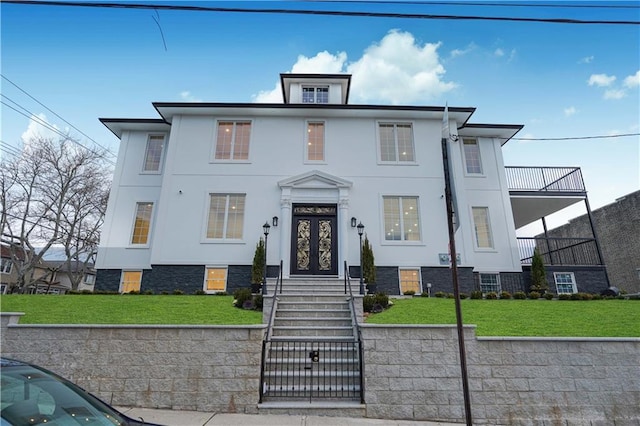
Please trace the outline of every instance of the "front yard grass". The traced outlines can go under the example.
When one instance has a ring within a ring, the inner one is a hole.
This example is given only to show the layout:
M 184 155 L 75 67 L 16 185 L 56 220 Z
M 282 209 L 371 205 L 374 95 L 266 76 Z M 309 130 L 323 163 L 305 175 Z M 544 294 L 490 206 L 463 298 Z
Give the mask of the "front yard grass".
M 262 323 L 262 312 L 239 309 L 233 306 L 233 296 L 154 295 L 4 295 L 0 297 L 0 311 L 5 312 L 25 312 L 20 320 L 20 324 L 160 324 L 183 325 L 246 325 Z
M 476 300 L 466 299 L 461 301 L 463 324 L 476 324 L 476 335 L 481 336 L 597 337 L 640 337 L 640 300 L 594 300 L 590 301 L 528 300 Z M 414 297 L 409 299 L 393 299 L 394 305 L 382 313 L 370 315 L 365 322 L 375 324 L 456 324 L 455 301 L 451 299 Z
M 239 325 L 262 324 L 262 313 L 258 311 L 244 310 L 233 307 L 233 296 L 153 295 L 4 295 L 0 297 L 0 311 L 5 312 L 25 312 L 20 324 L 156 324 L 179 325 Z M 460 301 L 464 324 L 475 324 L 477 336 L 617 337 L 640 337 L 640 301 L 632 300 L 553 301 L 541 300 L 465 300 Z M 454 299 L 413 297 L 405 299 L 392 299 L 395 305 L 384 312 L 368 316 L 366 322 L 373 324 L 456 324 Z

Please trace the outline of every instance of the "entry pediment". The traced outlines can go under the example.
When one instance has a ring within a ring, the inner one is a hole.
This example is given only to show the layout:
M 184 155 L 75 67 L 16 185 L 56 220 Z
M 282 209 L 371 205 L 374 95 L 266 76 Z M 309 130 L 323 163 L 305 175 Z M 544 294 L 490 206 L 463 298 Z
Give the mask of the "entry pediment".
M 285 179 L 278 182 L 279 187 L 284 188 L 303 188 L 324 189 L 349 188 L 352 186 L 352 182 L 343 179 L 318 170 L 315 170 Z

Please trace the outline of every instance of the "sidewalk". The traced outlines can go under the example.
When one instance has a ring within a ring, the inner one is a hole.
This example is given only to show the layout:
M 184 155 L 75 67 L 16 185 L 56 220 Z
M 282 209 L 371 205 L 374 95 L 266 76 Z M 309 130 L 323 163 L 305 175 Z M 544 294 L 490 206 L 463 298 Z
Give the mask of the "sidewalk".
M 460 424 L 436 422 L 374 419 L 294 415 L 260 415 L 215 413 L 138 408 L 116 407 L 123 413 L 135 419 L 162 424 L 168 426 L 376 426 L 458 426 Z

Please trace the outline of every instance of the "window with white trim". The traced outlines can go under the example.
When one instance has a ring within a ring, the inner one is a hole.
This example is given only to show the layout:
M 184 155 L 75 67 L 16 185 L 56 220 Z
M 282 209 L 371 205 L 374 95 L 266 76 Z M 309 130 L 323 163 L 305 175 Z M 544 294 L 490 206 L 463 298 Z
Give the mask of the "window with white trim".
M 400 294 L 404 294 L 408 291 L 412 291 L 416 294 L 421 294 L 422 290 L 420 268 L 400 268 L 399 272 Z
M 140 291 L 141 285 L 142 275 L 142 271 L 122 271 L 121 277 L 120 290 L 121 293 L 128 293 L 132 291 Z
M 227 267 L 207 267 L 205 273 L 204 291 L 208 293 L 213 293 L 222 292 L 226 291 L 227 275 Z
M 479 273 L 480 288 L 483 294 L 489 293 L 490 292 L 494 292 L 499 294 L 501 291 L 501 287 L 500 278 L 499 274 Z
M 479 145 L 477 139 L 473 138 L 463 138 L 463 147 L 465 162 L 465 169 L 467 174 L 483 174 L 482 168 Z
M 84 283 L 88 285 L 93 285 L 95 282 L 95 278 L 97 277 L 93 274 L 85 274 L 84 279 Z
M 555 280 L 557 294 L 570 294 L 577 293 L 577 288 L 574 273 L 570 272 L 554 272 L 554 282 Z
M 210 194 L 209 210 L 206 234 L 206 239 L 233 240 L 238 240 L 242 239 L 245 207 L 245 194 Z
M 306 141 L 306 161 L 325 161 L 325 156 L 324 152 L 325 148 L 325 129 L 324 122 L 307 122 Z
M 13 261 L 9 258 L 1 258 L 1 263 L 0 272 L 4 274 L 10 274 L 12 269 Z
M 0 294 L 6 294 L 8 287 L 8 285 L 3 283 L 4 284 L 0 284 Z
M 214 160 L 244 161 L 249 159 L 249 149 L 251 133 L 251 121 L 219 121 L 218 125 L 215 154 L 214 155 Z
M 304 86 L 302 89 L 302 103 L 306 103 L 327 104 L 329 100 L 329 90 L 328 86 L 322 86 L 318 87 L 310 86 Z
M 492 235 L 489 217 L 488 207 L 472 207 L 474 225 L 475 239 L 477 248 L 488 249 L 493 248 L 493 244 Z
M 164 150 L 165 135 L 149 135 L 147 142 L 143 167 L 143 172 L 152 173 L 160 173 L 162 161 Z
M 134 224 L 132 232 L 131 243 L 133 245 L 144 245 L 148 244 L 153 207 L 153 203 L 149 202 L 138 202 L 136 205 Z
M 380 161 L 387 163 L 414 163 L 415 159 L 412 123 L 379 123 L 379 137 Z
M 421 241 L 418 207 L 418 197 L 404 196 L 383 196 L 383 203 L 384 227 L 386 241 Z

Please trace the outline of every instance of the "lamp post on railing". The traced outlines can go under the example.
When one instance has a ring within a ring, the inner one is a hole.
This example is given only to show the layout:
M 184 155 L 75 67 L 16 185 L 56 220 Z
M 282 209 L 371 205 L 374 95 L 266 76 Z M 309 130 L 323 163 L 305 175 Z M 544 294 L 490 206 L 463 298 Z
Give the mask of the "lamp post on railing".
M 363 235 L 365 226 L 360 222 L 357 226 L 358 236 L 359 234 L 359 239 L 360 245 L 359 243 L 360 255 L 360 271 L 359 290 L 361 295 L 365 294 L 364 288 L 363 273 L 363 256 L 362 235 Z
M 263 271 L 262 290 L 262 295 L 266 295 L 267 275 L 267 242 L 270 229 L 270 225 L 267 221 L 263 226 L 263 232 L 265 237 L 264 248 L 264 267 Z

